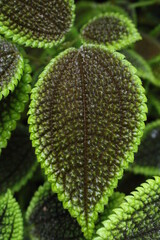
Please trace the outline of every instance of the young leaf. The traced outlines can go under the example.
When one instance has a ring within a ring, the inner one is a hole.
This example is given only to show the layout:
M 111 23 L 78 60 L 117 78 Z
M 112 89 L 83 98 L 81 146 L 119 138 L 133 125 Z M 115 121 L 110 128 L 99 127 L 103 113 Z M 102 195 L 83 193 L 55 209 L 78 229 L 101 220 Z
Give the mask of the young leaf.
M 106 14 L 98 16 L 93 19 L 83 27 L 81 33 L 83 41 L 89 43 L 94 43 L 106 45 L 108 48 L 112 48 L 116 50 L 122 49 L 123 48 L 135 42 L 136 41 L 141 39 L 141 37 L 133 24 L 130 19 L 118 13 L 106 13 Z
M 133 162 L 133 152 L 137 151 L 137 146 L 140 141 L 144 127 L 145 114 L 146 110 L 144 91 L 141 85 L 141 81 L 135 74 L 135 70 L 130 63 L 125 60 L 123 55 L 107 50 L 104 46 L 85 45 L 78 49 L 70 48 L 51 61 L 44 71 L 40 76 L 35 88 L 32 91 L 30 108 L 29 112 L 30 116 L 29 119 L 32 144 L 36 149 L 37 157 L 45 171 L 49 179 L 52 183 L 53 191 L 58 193 L 59 198 L 63 203 L 64 207 L 68 209 L 72 216 L 76 217 L 81 226 L 86 238 L 91 238 L 95 222 L 99 212 L 103 211 L 104 204 L 107 204 L 108 198 L 112 193 L 123 173 L 123 169 L 127 168 L 129 162 Z
M 4 97 L 8 96 L 9 92 L 14 90 L 23 73 L 24 67 L 24 63 L 23 58 L 18 50 L 16 46 L 11 43 L 0 37 L 0 101 L 4 95 Z
M 21 211 L 18 204 L 11 194 L 10 190 L 9 189 L 5 195 L 0 197 L 0 239 L 3 240 L 10 240 L 8 239 L 15 240 L 22 240 L 23 238 L 23 221 L 21 213 Z
M 142 140 L 142 142 L 139 148 L 138 152 L 135 156 L 135 159 L 133 164 L 130 169 L 136 173 L 138 173 L 148 175 L 160 175 L 160 120 L 158 120 L 156 121 L 151 123 L 146 126 Z
M 58 201 L 56 194 L 52 192 L 51 187 L 51 185 L 47 182 L 42 186 L 40 186 L 38 190 L 34 195 L 27 210 L 26 216 L 27 220 L 30 225 L 30 234 L 34 239 L 45 240 L 57 239 L 58 240 L 69 240 L 67 239 L 74 240 L 79 240 L 84 239 L 83 235 L 81 231 L 80 227 L 75 219 L 71 217 L 67 210 L 64 209 L 62 203 Z
M 137 75 L 140 77 L 148 80 L 152 83 L 156 85 L 157 85 L 157 81 L 155 79 L 151 69 L 149 65 L 146 60 L 137 53 L 134 51 L 129 49 L 125 50 L 127 49 L 121 51 L 121 53 L 125 55 L 126 59 L 137 69 Z
M 126 197 L 120 207 L 114 210 L 115 213 L 109 216 L 109 219 L 103 222 L 103 227 L 97 231 L 97 237 L 93 238 L 93 240 L 106 240 L 135 239 L 143 240 L 152 239 L 160 239 L 160 233 L 159 229 L 160 219 L 160 178 L 156 176 L 154 180 L 148 180 L 139 187 L 130 195 Z
M 51 47 L 60 42 L 64 39 L 65 34 L 68 32 L 72 25 L 74 14 L 74 0 L 51 0 L 47 1 L 39 0 L 30 1 L 25 0 L 21 1 L 17 0 L 9 0 L 11 1 L 4 0 L 0 0 L 0 33 L 5 35 L 6 38 L 12 38 L 13 41 L 27 46 L 38 47 Z
M 18 191 L 23 186 L 32 175 L 37 165 L 35 160 L 35 156 L 29 139 L 29 135 L 26 127 L 22 126 L 18 126 L 16 130 L 13 133 L 10 140 L 9 140 L 7 148 L 3 149 L 1 154 L 0 157 L 0 194 L 4 192 L 9 188 L 13 191 L 11 192 Z
M 0 103 L 0 151 L 1 154 L 1 149 L 6 147 L 7 145 L 7 141 L 10 137 L 11 135 L 11 131 L 12 131 L 16 128 L 16 124 L 17 120 L 19 120 L 21 116 L 21 114 L 24 110 L 25 106 L 29 99 L 29 94 L 31 89 L 30 85 L 31 79 L 30 72 L 31 74 L 31 69 L 29 65 L 27 60 L 24 60 L 24 70 L 22 79 L 19 82 L 17 86 L 13 92 L 9 94 L 7 98 L 1 100 Z

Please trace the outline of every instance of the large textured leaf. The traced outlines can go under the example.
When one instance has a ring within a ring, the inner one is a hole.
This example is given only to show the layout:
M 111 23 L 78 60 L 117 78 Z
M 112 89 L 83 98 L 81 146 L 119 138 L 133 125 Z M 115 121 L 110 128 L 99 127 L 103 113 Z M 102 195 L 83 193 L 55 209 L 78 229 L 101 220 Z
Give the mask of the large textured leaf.
M 35 156 L 29 139 L 29 135 L 27 130 L 26 127 L 20 126 L 18 126 L 16 130 L 13 133 L 10 140 L 9 140 L 7 148 L 3 149 L 0 158 L 0 194 L 4 192 L 6 192 L 7 188 L 13 189 L 11 190 L 13 191 L 18 191 L 27 181 L 32 175 L 34 170 L 35 170 L 36 165 Z
M 39 187 L 38 191 L 35 193 L 31 201 L 26 214 L 27 220 L 30 226 L 30 235 L 34 237 L 35 239 L 44 240 L 49 240 L 53 239 L 58 240 L 69 240 L 67 239 L 74 240 L 79 240 L 84 239 L 83 234 L 80 227 L 75 219 L 71 217 L 68 211 L 64 209 L 62 203 L 58 201 L 56 194 L 52 192 L 51 187 L 51 185 L 47 182 L 41 187 Z
M 13 131 L 16 127 L 17 120 L 19 120 L 21 116 L 21 114 L 24 110 L 25 106 L 29 99 L 29 94 L 31 89 L 30 85 L 31 79 L 30 72 L 31 74 L 31 69 L 29 65 L 27 60 L 24 60 L 24 70 L 22 78 L 13 92 L 8 95 L 9 96 L 5 98 L 0 101 L 0 151 L 1 153 L 1 149 L 6 147 L 7 145 L 7 141 L 10 137 L 11 135 L 11 131 Z
M 144 183 L 134 191 L 131 195 L 126 197 L 124 201 L 120 206 L 120 208 L 114 209 L 115 214 L 110 215 L 109 219 L 103 222 L 104 227 L 100 228 L 97 232 L 97 236 L 92 240 L 119 240 L 130 239 L 141 240 L 160 239 L 160 233 L 159 229 L 160 223 L 160 178 L 155 176 L 155 180 L 149 180 L 145 183 Z
M 139 173 L 147 175 L 160 175 L 160 120 L 158 120 L 156 121 L 151 123 L 146 126 L 142 140 L 142 142 L 139 148 L 138 152 L 135 156 L 135 159 L 133 164 L 131 168 L 131 170 L 135 172 L 135 173 Z
M 18 204 L 11 194 L 10 190 L 9 189 L 5 195 L 0 197 L 0 240 L 22 240 L 23 238 L 23 221 L 20 209 Z
M 138 77 L 134 75 L 135 69 L 125 60 L 123 55 L 108 50 L 103 46 L 86 45 L 78 49 L 71 48 L 62 53 L 55 59 L 53 59 L 40 76 L 35 88 L 33 89 L 31 98 L 29 122 L 32 142 L 39 160 L 53 186 L 53 191 L 58 193 L 59 198 L 63 203 L 64 207 L 69 209 L 72 216 L 76 217 L 81 226 L 86 238 L 90 238 L 94 227 L 94 223 L 97 218 L 98 212 L 103 211 L 104 204 L 107 204 L 108 198 L 112 193 L 113 189 L 117 184 L 117 180 L 121 178 L 124 168 L 127 168 L 129 162 L 133 162 L 133 154 L 137 149 L 144 126 L 146 108 L 145 101 L 144 90 Z
M 13 91 L 19 80 L 20 80 L 23 73 L 24 67 L 24 63 L 23 58 L 18 50 L 15 45 L 12 44 L 0 37 L 0 101 L 4 95 L 5 98 L 9 93 L 9 91 Z
M 72 24 L 73 19 L 74 1 L 72 0 L 33 0 L 22 0 L 24 1 L 16 0 L 0 0 L 0 33 L 5 35 L 6 38 L 12 38 L 13 41 L 27 46 L 38 47 L 51 47 L 56 44 L 63 40 L 65 34 L 70 28 Z
M 141 39 L 141 37 L 137 31 L 131 20 L 126 17 L 125 16 L 118 13 L 106 13 L 106 14 L 98 16 L 93 19 L 83 27 L 81 33 L 83 41 L 89 43 L 94 43 L 106 45 L 107 47 L 111 47 L 117 50 L 121 49 L 140 39 Z
M 156 79 L 155 79 L 150 66 L 149 65 L 146 60 L 137 53 L 134 51 L 129 49 L 125 50 L 127 49 L 121 51 L 125 56 L 128 61 L 132 63 L 131 64 L 137 69 L 137 75 L 142 78 L 146 79 L 157 86 L 157 82 Z

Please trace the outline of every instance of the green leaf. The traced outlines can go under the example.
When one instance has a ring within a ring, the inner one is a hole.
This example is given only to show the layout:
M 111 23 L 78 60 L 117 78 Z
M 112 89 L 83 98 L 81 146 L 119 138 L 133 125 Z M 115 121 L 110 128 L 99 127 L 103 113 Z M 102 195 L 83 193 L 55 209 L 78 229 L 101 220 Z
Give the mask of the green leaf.
M 63 203 L 64 207 L 68 209 L 72 216 L 76 217 L 81 226 L 86 238 L 91 238 L 98 212 L 102 212 L 104 206 L 107 202 L 117 184 L 118 179 L 122 177 L 123 173 L 123 169 L 127 168 L 129 162 L 133 162 L 133 152 L 137 151 L 137 146 L 140 141 L 144 127 L 145 113 L 147 110 L 145 103 L 146 100 L 140 79 L 135 74 L 135 70 L 130 63 L 125 60 L 123 55 L 106 49 L 105 47 L 96 45 L 85 45 L 78 49 L 70 48 L 51 61 L 40 76 L 35 88 L 32 90 L 29 121 L 32 144 L 36 149 L 37 158 L 43 168 L 44 168 L 49 180 L 52 184 L 53 191 L 58 193 L 58 197 Z
M 24 67 L 24 63 L 23 58 L 16 46 L 11 43 L 0 37 L 0 99 L 1 101 L 2 97 L 7 97 L 10 91 L 14 92 L 13 91 L 17 85 L 23 73 Z
M 108 205 L 105 206 L 104 211 L 104 212 L 99 215 L 95 228 L 95 233 L 99 228 L 103 227 L 103 226 L 102 222 L 107 219 L 110 214 L 113 213 L 113 210 L 118 207 L 119 207 L 123 200 L 125 196 L 125 194 L 118 192 L 114 192 L 112 196 L 109 198 Z
M 14 192 L 15 191 L 19 191 L 22 186 L 27 182 L 29 178 L 31 178 L 35 169 L 37 165 L 35 160 L 35 156 L 32 147 L 31 142 L 29 139 L 28 129 L 25 127 L 20 125 L 17 128 L 13 133 L 10 140 L 9 140 L 7 148 L 3 149 L 0 158 L 0 194 L 4 192 L 9 188 Z
M 58 240 L 69 240 L 67 239 L 74 240 L 79 240 L 84 239 L 82 232 L 80 227 L 75 219 L 71 217 L 67 210 L 64 209 L 62 203 L 58 201 L 56 194 L 52 192 L 51 187 L 51 185 L 47 182 L 42 186 L 40 186 L 38 190 L 34 195 L 27 210 L 26 217 L 30 227 L 30 234 L 32 237 L 32 239 L 47 240 L 55 239 Z
M 160 87 L 160 55 L 158 55 L 158 56 L 150 60 L 150 62 L 149 62 L 152 69 L 153 73 L 155 77 L 156 86 Z
M 11 194 L 10 190 L 9 189 L 5 195 L 0 197 L 0 240 L 22 240 L 23 238 L 23 221 L 21 211 L 18 204 Z
M 130 19 L 118 13 L 106 13 L 106 14 L 98 16 L 91 20 L 83 27 L 81 31 L 82 39 L 84 42 L 91 43 L 101 44 L 105 45 L 109 48 L 112 48 L 116 50 L 119 50 L 135 42 L 136 41 L 141 39 L 141 37 L 133 24 Z
M 155 121 L 147 125 L 144 131 L 144 136 L 143 134 L 142 142 L 139 148 L 138 152 L 135 156 L 135 159 L 133 164 L 130 169 L 132 171 L 136 173 L 144 174 L 148 176 L 149 175 L 153 176 L 154 175 L 160 175 L 160 120 Z
M 142 78 L 146 79 L 152 83 L 157 86 L 157 81 L 155 79 L 150 66 L 149 65 L 146 60 L 137 53 L 134 51 L 129 49 L 125 50 L 127 49 L 121 51 L 121 53 L 125 55 L 126 59 L 137 69 L 137 75 Z
M 96 234 L 99 235 L 92 240 L 109 240 L 132 239 L 136 239 L 143 240 L 152 239 L 156 240 L 160 239 L 160 233 L 159 229 L 160 221 L 160 178 L 156 176 L 154 180 L 148 180 L 144 183 L 128 196 L 124 200 L 120 207 L 115 209 L 113 214 L 109 216 L 109 219 L 103 222 L 103 227 L 98 230 Z
M 31 74 L 31 69 L 29 65 L 27 60 L 24 60 L 24 70 L 22 78 L 13 92 L 9 94 L 7 98 L 2 99 L 0 102 L 0 152 L 1 154 L 1 149 L 6 147 L 7 145 L 7 141 L 10 137 L 11 135 L 11 131 L 12 131 L 16 128 L 16 124 L 19 119 L 20 119 L 21 115 L 21 114 L 24 110 L 25 106 L 29 99 L 29 94 L 31 89 L 30 85 L 31 79 L 30 72 Z
M 24 0 L 25 1 L 13 0 L 8 1 L 4 0 L 0 0 L 0 33 L 5 35 L 6 38 L 11 38 L 14 42 L 28 46 L 43 48 L 51 47 L 57 44 L 63 40 L 66 33 L 68 32 L 72 25 L 74 16 L 74 0 L 48 0 L 50 1 L 36 0 L 32 1 Z
M 102 13 L 111 12 L 118 12 L 126 16 L 128 16 L 128 14 L 123 10 L 124 9 L 114 5 L 107 2 L 108 3 L 102 3 L 98 4 L 94 2 L 90 2 L 83 1 L 76 3 L 76 13 L 75 24 L 78 29 L 82 29 L 80 28 L 85 24 L 91 19 L 96 16 Z

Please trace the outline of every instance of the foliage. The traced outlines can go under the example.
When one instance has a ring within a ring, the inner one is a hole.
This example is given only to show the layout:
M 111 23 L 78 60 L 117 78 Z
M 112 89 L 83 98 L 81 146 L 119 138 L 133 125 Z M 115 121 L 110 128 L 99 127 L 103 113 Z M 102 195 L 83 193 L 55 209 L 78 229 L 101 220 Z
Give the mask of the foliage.
M 153 0 L 145 1 L 109 0 L 102 3 L 92 0 L 23 0 L 0 0 L 0 239 L 30 240 L 71 239 L 77 240 L 86 239 L 90 240 L 113 239 L 160 239 L 159 230 L 160 211 L 159 206 L 160 190 L 160 161 L 160 60 L 159 1 Z

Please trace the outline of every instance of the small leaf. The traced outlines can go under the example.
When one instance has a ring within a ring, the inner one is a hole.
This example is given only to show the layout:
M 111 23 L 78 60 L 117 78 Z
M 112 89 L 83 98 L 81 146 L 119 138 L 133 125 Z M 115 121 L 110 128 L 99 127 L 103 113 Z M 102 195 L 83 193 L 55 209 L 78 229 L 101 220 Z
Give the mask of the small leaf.
M 48 0 L 50 1 L 36 0 L 32 1 L 25 0 L 21 1 L 17 0 L 0 0 L 0 33 L 5 35 L 6 38 L 12 38 L 13 41 L 27 46 L 38 47 L 51 47 L 60 42 L 64 39 L 65 34 L 68 32 L 72 25 L 74 14 L 74 0 Z
M 53 59 L 40 76 L 35 88 L 32 91 L 30 108 L 29 113 L 29 119 L 32 144 L 36 149 L 37 157 L 45 171 L 49 179 L 52 183 L 53 191 L 58 193 L 59 198 L 74 218 L 76 217 L 81 226 L 86 238 L 91 238 L 95 222 L 99 212 L 103 211 L 104 204 L 107 204 L 108 198 L 112 193 L 123 173 L 123 169 L 127 168 L 129 162 L 133 162 L 133 152 L 137 151 L 137 146 L 140 141 L 144 127 L 145 114 L 146 110 L 144 91 L 141 85 L 140 79 L 134 75 L 135 69 L 125 60 L 123 55 L 107 50 L 104 46 L 86 45 L 78 49 L 71 48 L 62 53 L 57 58 Z
M 142 142 L 139 148 L 138 152 L 135 156 L 135 159 L 133 164 L 130 169 L 136 173 L 144 174 L 148 176 L 149 175 L 160 175 L 160 120 L 158 120 L 156 121 L 151 123 L 146 126 L 142 140 Z
M 123 15 L 128 16 L 128 14 L 123 10 L 124 9 L 119 7 L 109 3 L 110 2 L 104 3 L 102 3 L 98 4 L 94 2 L 91 2 L 81 1 L 76 4 L 76 13 L 75 24 L 78 29 L 82 29 L 80 28 L 89 21 L 89 20 L 102 13 L 111 12 L 118 12 L 122 14 Z
M 0 194 L 4 192 L 9 188 L 14 192 L 15 191 L 19 191 L 20 189 L 27 181 L 32 176 L 34 169 L 35 171 L 36 165 L 35 156 L 29 139 L 29 135 L 26 127 L 22 126 L 18 126 L 18 127 L 13 133 L 10 140 L 9 140 L 7 148 L 3 149 L 0 158 Z
M 0 239 L 3 240 L 22 240 L 23 238 L 23 221 L 21 211 L 18 204 L 11 194 L 10 190 L 9 189 L 5 195 L 0 197 Z
M 25 106 L 29 99 L 29 94 L 31 89 L 30 85 L 31 79 L 30 72 L 31 74 L 31 69 L 29 65 L 27 60 L 24 60 L 24 70 L 22 78 L 13 92 L 9 94 L 10 95 L 6 98 L 1 100 L 0 103 L 0 152 L 1 154 L 1 149 L 6 147 L 7 145 L 7 141 L 10 137 L 11 135 L 11 131 L 12 131 L 16 128 L 16 124 L 19 119 L 20 119 L 21 115 L 21 114 L 24 110 Z
M 62 203 L 58 201 L 56 194 L 52 192 L 51 187 L 51 185 L 47 182 L 42 186 L 40 186 L 38 190 L 34 195 L 27 210 L 26 217 L 30 225 L 30 235 L 40 240 L 49 240 L 53 239 L 58 240 L 79 240 L 84 239 L 83 235 L 81 231 L 80 227 L 75 219 L 71 217 L 67 210 L 64 209 Z
M 97 232 L 98 237 L 93 238 L 93 240 L 109 240 L 132 239 L 137 239 L 141 240 L 154 239 L 160 239 L 160 233 L 159 229 L 160 221 L 160 178 L 156 176 L 154 180 L 147 180 L 147 182 L 143 184 L 128 196 L 126 197 L 120 207 L 114 210 L 115 213 L 109 216 L 109 219 L 103 222 L 104 227 L 100 228 Z
M 122 49 L 140 39 L 142 39 L 141 38 L 135 27 L 129 18 L 128 18 L 123 15 L 118 14 L 120 13 L 106 13 L 106 14 L 98 16 L 93 19 L 83 27 L 81 33 L 83 41 L 89 43 L 94 43 L 106 45 L 108 48 L 112 48 L 116 50 Z
M 156 86 L 160 87 L 160 55 L 158 55 L 158 56 L 150 60 L 150 65 L 152 69 L 153 73 L 155 77 Z
M 127 49 L 121 51 L 121 53 L 125 55 L 126 59 L 137 69 L 137 75 L 142 78 L 145 79 L 149 80 L 152 83 L 156 85 L 156 81 L 153 74 L 151 69 L 149 65 L 146 60 L 137 53 L 134 51 L 129 49 L 125 50 Z
M 0 37 L 0 101 L 4 95 L 4 97 L 7 97 L 9 93 L 9 92 L 14 90 L 17 85 L 19 80 L 20 80 L 23 73 L 24 67 L 24 63 L 23 58 L 18 50 L 16 46 L 11 43 Z

